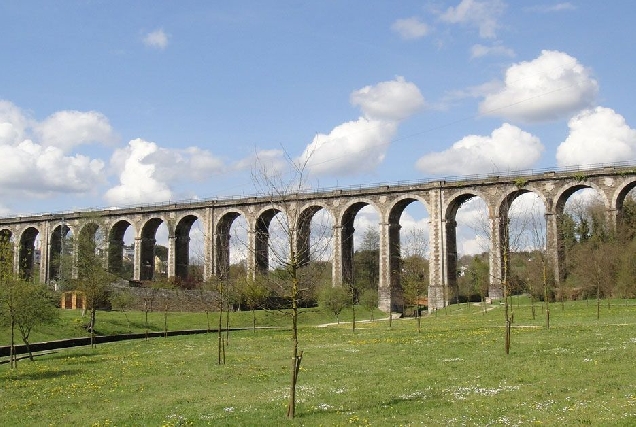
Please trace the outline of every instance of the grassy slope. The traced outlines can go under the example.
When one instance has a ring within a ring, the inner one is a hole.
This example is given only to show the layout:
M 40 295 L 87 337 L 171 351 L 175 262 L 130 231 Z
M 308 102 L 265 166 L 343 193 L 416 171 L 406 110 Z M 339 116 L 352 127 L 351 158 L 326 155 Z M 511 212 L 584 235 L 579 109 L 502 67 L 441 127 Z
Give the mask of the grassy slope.
M 31 333 L 30 342 L 36 342 L 54 340 L 63 338 L 89 336 L 84 326 L 89 320 L 88 314 L 82 317 L 81 310 L 60 310 L 60 319 L 54 324 L 40 327 Z M 133 332 L 143 333 L 146 327 L 144 312 L 137 312 L 97 311 L 96 333 L 106 335 Z M 205 313 L 192 313 L 168 312 L 167 325 L 169 330 L 208 329 L 208 320 Z M 281 311 L 257 311 L 257 326 L 289 326 L 289 316 Z M 312 325 L 336 321 L 334 316 L 317 308 L 303 309 L 300 321 L 305 324 Z M 252 327 L 252 313 L 248 311 L 230 312 L 230 327 Z M 164 331 L 164 312 L 148 312 L 148 319 L 149 331 Z M 8 345 L 10 340 L 10 332 L 8 328 L 0 328 L 0 345 Z M 217 329 L 219 318 L 218 313 L 209 313 L 210 328 Z M 358 309 L 356 316 L 363 319 L 368 319 L 370 314 L 365 310 Z M 351 316 L 350 311 L 341 315 L 341 319 L 350 320 Z M 16 343 L 22 343 L 16 331 Z M 385 316 L 382 312 L 376 311 L 375 316 Z M 224 312 L 222 321 L 224 326 L 226 319 Z
M 636 421 L 636 368 L 632 360 L 636 351 L 636 306 L 632 304 L 602 305 L 601 319 L 597 322 L 594 304 L 581 303 L 552 306 L 552 328 L 545 331 L 540 307 L 534 321 L 527 306 L 516 307 L 511 354 L 506 356 L 503 350 L 503 310 L 498 306 L 484 315 L 475 307 L 454 307 L 423 319 L 420 335 L 413 319 L 395 320 L 390 330 L 386 321 L 360 324 L 355 335 L 347 324 L 325 328 L 306 325 L 300 331 L 300 348 L 305 351 L 299 379 L 297 425 L 513 425 L 539 423 L 550 425 L 634 425 Z M 94 350 L 82 347 L 39 357 L 35 363 L 21 362 L 17 371 L 11 372 L 7 365 L 0 366 L 0 425 L 277 425 L 284 421 L 290 358 L 289 333 L 283 330 L 239 331 L 230 335 L 226 366 L 217 366 L 216 335 L 187 336 L 104 344 Z

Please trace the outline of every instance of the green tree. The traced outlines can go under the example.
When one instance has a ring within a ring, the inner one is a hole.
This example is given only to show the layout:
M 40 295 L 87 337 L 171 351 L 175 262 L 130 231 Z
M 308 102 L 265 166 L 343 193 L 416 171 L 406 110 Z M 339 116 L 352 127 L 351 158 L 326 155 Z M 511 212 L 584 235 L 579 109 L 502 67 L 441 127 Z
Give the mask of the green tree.
M 354 292 L 359 292 L 364 289 L 377 289 L 379 280 L 379 244 L 380 238 L 379 231 L 370 227 L 365 230 L 360 248 L 354 252 Z
M 251 277 L 245 277 L 240 283 L 241 294 L 245 301 L 245 303 L 252 313 L 253 330 L 255 333 L 256 325 L 256 309 L 262 307 L 269 294 L 269 289 L 265 286 L 260 277 L 253 278 Z
M 401 280 L 403 291 L 403 297 L 406 304 L 414 307 L 417 322 L 418 332 L 421 332 L 421 316 L 420 307 L 422 300 L 426 299 L 428 295 L 428 260 L 419 255 L 412 255 L 402 259 L 402 273 Z
M 111 285 L 115 277 L 105 269 L 106 244 L 102 228 L 91 218 L 87 218 L 85 226 L 76 237 L 77 241 L 77 278 L 72 280 L 75 288 L 83 293 L 86 301 L 86 307 L 90 315 L 90 319 L 87 328 L 90 333 L 91 347 L 95 347 L 95 330 L 97 309 L 110 307 L 110 301 Z
M 377 290 L 373 289 L 366 289 L 361 293 L 359 301 L 361 306 L 368 310 L 370 314 L 371 321 L 374 321 L 374 312 L 378 305 L 378 294 Z
M 30 360 L 33 361 L 33 356 L 30 347 L 29 337 L 32 329 L 42 325 L 54 323 L 59 318 L 59 313 L 52 300 L 53 297 L 48 289 L 42 285 L 23 281 L 18 281 L 15 283 L 16 289 L 14 304 L 15 323 L 17 326 L 28 353 Z
M 18 302 L 20 298 L 20 288 L 23 281 L 14 277 L 8 275 L 1 278 L 0 289 L 0 313 L 2 317 L 2 323 L 10 327 L 10 364 L 11 368 L 17 368 L 17 357 L 15 347 L 15 338 L 16 320 L 18 312 Z
M 131 331 L 131 323 L 127 312 L 132 306 L 134 302 L 134 298 L 132 294 L 129 289 L 125 288 L 121 288 L 114 291 L 111 297 L 112 308 L 121 312 L 124 313 L 128 326 L 129 333 Z
M 320 293 L 320 305 L 335 315 L 338 325 L 339 323 L 339 316 L 342 311 L 351 304 L 351 299 L 350 295 L 344 287 L 324 285 Z

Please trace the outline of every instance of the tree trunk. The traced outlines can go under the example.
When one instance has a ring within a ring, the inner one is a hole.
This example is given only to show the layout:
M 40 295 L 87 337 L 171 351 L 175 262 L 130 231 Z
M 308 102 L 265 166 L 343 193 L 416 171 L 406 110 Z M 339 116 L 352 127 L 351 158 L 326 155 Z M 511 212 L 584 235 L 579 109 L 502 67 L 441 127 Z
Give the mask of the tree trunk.
M 34 360 L 33 354 L 32 353 L 30 349 L 30 344 L 28 340 L 29 339 L 23 339 L 24 342 L 28 353 L 29 360 L 33 362 Z
M 228 306 L 226 312 L 226 337 L 224 345 L 224 349 L 225 349 L 225 345 L 229 345 L 229 317 L 230 319 L 229 310 L 230 308 L 228 303 Z M 225 361 L 225 356 L 224 359 Z
M 296 387 L 300 365 L 302 358 L 302 351 L 299 355 L 298 348 L 298 281 L 295 269 L 295 264 L 292 264 L 292 271 L 292 309 L 292 355 L 291 378 L 290 391 L 287 414 L 287 418 L 292 419 L 295 417 L 296 392 Z
M 600 318 L 600 288 L 597 284 L 597 301 L 596 308 L 597 308 L 596 312 L 597 316 L 596 317 L 598 321 Z
M 168 329 L 167 325 L 168 311 L 168 305 L 166 301 L 164 308 L 164 337 L 168 337 Z
M 144 301 L 145 322 L 145 339 L 148 340 L 149 329 L 148 324 L 148 306 L 147 301 Z
M 221 307 L 221 310 L 219 314 L 218 325 L 218 363 L 219 365 L 223 364 L 222 357 L 223 352 L 222 347 L 223 345 L 222 340 L 223 342 L 222 325 L 222 315 L 223 311 Z
M 509 355 L 510 347 L 510 337 L 511 325 L 510 320 L 506 320 L 505 333 L 505 353 Z
M 90 338 L 91 348 L 95 348 L 95 328 L 96 310 L 94 306 L 91 308 L 90 319 L 90 323 L 89 321 L 90 327 Z
M 13 368 L 17 368 L 17 357 L 15 347 L 15 320 L 13 314 L 11 317 L 11 333 L 10 354 L 10 367 Z
M 352 304 L 352 331 L 355 332 L 356 326 L 356 317 L 355 306 L 356 305 Z

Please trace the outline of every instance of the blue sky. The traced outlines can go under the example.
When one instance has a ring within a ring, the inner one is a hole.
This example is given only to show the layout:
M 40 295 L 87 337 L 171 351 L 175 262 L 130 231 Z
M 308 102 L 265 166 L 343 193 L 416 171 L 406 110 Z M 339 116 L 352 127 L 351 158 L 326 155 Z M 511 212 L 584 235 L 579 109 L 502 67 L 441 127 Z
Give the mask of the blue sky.
M 285 157 L 306 162 L 310 185 L 323 187 L 423 179 L 445 176 L 636 160 L 636 112 L 633 97 L 636 66 L 634 54 L 636 3 L 629 1 L 539 1 L 507 2 L 500 0 L 322 2 L 260 1 L 219 2 L 215 1 L 26 1 L 0 3 L 2 65 L 0 69 L 0 152 L 4 167 L 0 169 L 0 215 L 70 210 L 255 193 L 250 171 L 256 158 L 273 170 L 285 170 Z

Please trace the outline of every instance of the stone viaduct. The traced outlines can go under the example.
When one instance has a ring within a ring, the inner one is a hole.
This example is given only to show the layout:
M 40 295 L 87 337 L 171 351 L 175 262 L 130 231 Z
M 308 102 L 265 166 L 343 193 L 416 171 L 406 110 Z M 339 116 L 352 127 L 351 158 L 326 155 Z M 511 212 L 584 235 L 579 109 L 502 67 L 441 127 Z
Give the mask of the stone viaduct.
M 185 277 L 188 271 L 190 231 L 196 219 L 204 226 L 204 278 L 225 276 L 229 268 L 230 228 L 235 218 L 244 217 L 248 226 L 248 247 L 247 264 L 250 275 L 268 271 L 269 224 L 277 213 L 283 212 L 290 223 L 289 234 L 297 258 L 301 264 L 309 263 L 311 220 L 318 211 L 325 210 L 332 218 L 332 274 L 335 287 L 353 280 L 353 226 L 356 215 L 364 206 L 373 205 L 379 214 L 380 249 L 379 306 L 382 310 L 400 310 L 402 306 L 400 279 L 400 216 L 409 204 L 420 201 L 429 212 L 429 310 L 444 307 L 457 283 L 456 213 L 463 203 L 474 197 L 480 197 L 487 205 L 490 233 L 489 267 L 490 271 L 489 297 L 501 298 L 506 265 L 508 210 L 514 199 L 527 192 L 535 193 L 545 205 L 546 249 L 557 282 L 563 278 L 563 256 L 558 219 L 568 198 L 581 188 L 594 188 L 604 202 L 608 220 L 615 226 L 627 193 L 636 186 L 636 166 L 614 165 L 582 169 L 556 170 L 537 173 L 522 173 L 462 178 L 299 193 L 273 197 L 262 196 L 163 204 L 106 210 L 0 218 L 0 235 L 12 242 L 14 271 L 25 277 L 36 277 L 35 242 L 39 238 L 39 280 L 46 283 L 57 278 L 59 265 L 52 261 L 61 250 L 65 235 L 87 233 L 93 237 L 99 228 L 108 246 L 107 268 L 116 273 L 122 266 L 124 234 L 129 226 L 135 230 L 134 251 L 134 280 L 149 280 L 153 278 L 155 237 L 158 227 L 164 222 L 168 230 L 168 277 Z

